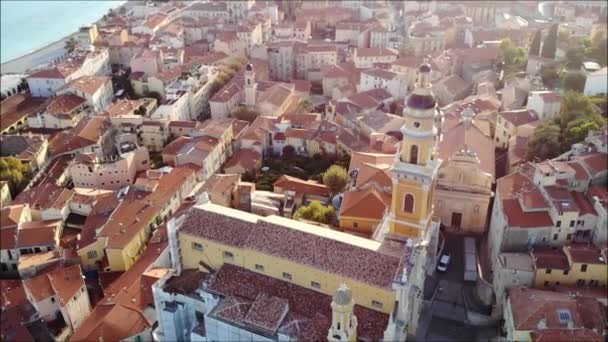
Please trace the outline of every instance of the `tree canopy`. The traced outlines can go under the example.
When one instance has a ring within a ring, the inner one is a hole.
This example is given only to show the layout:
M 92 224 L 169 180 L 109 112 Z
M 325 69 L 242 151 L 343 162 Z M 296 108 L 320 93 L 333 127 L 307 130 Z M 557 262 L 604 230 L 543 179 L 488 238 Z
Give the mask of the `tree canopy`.
M 569 48 L 566 52 L 565 58 L 566 60 L 565 66 L 569 69 L 579 69 L 581 66 L 583 62 L 584 58 L 584 51 L 579 48 Z
M 545 122 L 536 128 L 528 143 L 527 157 L 531 160 L 535 159 L 542 160 L 553 158 L 570 149 L 573 144 L 583 141 L 590 131 L 598 129 L 606 125 L 606 120 L 598 111 L 594 105 L 592 99 L 578 92 L 572 91 L 567 91 L 562 98 L 561 112 L 557 117 L 550 121 Z
M 562 80 L 562 88 L 567 91 L 573 90 L 582 93 L 584 90 L 586 80 L 586 76 L 582 73 L 577 71 L 578 72 L 568 72 L 563 75 Z
M 232 113 L 231 113 L 234 118 L 241 120 L 247 121 L 251 123 L 261 114 L 256 111 L 251 109 L 250 109 L 245 106 L 238 106 L 233 109 Z
M 332 205 L 325 206 L 318 201 L 313 201 L 308 205 L 299 207 L 296 212 L 294 216 L 295 219 L 303 219 L 317 222 L 321 223 L 328 224 L 332 223 L 335 218 L 335 209 Z
M 559 74 L 556 68 L 547 66 L 542 66 L 540 71 L 540 75 L 544 86 L 550 88 L 554 88 L 558 86 L 560 81 Z
M 502 40 L 499 46 L 501 56 L 505 66 L 505 74 L 509 74 L 515 72 L 524 70 L 527 59 L 526 51 L 522 48 L 515 45 L 509 38 Z
M 29 180 L 29 167 L 21 162 L 21 161 L 14 157 L 2 157 L 0 160 L 0 180 L 8 182 L 11 193 L 14 198 L 18 193 L 20 193 L 27 184 Z
M 540 52 L 541 36 L 541 30 L 537 30 L 534 36 L 532 43 L 530 47 L 529 54 L 531 56 L 539 56 Z
M 72 37 L 65 41 L 64 48 L 69 53 L 73 52 L 75 49 L 77 45 L 77 41 Z
M 342 191 L 346 185 L 348 176 L 347 171 L 344 167 L 334 164 L 322 175 L 323 183 L 330 189 L 333 194 L 338 193 Z
M 560 141 L 560 128 L 555 124 L 550 122 L 546 122 L 535 129 L 535 130 L 528 143 L 527 158 L 529 160 L 536 160 L 540 161 L 558 156 L 561 152 Z
M 550 59 L 554 59 L 556 53 L 557 47 L 558 29 L 558 25 L 554 23 L 551 27 L 547 36 L 544 41 L 542 47 L 541 56 Z
M 584 55 L 588 59 L 593 60 L 603 66 L 606 66 L 608 59 L 608 38 L 605 31 L 599 31 L 590 39 L 584 41 L 585 49 Z

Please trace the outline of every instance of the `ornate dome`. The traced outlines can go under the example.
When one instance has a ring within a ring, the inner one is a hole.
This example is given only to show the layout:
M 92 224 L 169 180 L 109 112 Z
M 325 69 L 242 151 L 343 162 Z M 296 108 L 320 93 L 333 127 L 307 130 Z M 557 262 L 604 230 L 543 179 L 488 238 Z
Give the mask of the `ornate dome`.
M 342 283 L 338 289 L 334 298 L 334 302 L 339 305 L 347 305 L 351 303 L 352 299 L 352 293 L 351 291 L 345 283 Z
M 413 92 L 409 97 L 407 101 L 407 108 L 421 109 L 425 110 L 434 108 L 436 104 L 436 101 L 433 95 L 420 95 Z
M 250 62 L 249 64 L 247 64 L 245 68 L 247 72 L 248 71 L 253 71 L 253 66 Z
M 419 72 L 424 73 L 430 73 L 431 71 L 431 66 L 427 63 L 420 65 L 419 70 Z

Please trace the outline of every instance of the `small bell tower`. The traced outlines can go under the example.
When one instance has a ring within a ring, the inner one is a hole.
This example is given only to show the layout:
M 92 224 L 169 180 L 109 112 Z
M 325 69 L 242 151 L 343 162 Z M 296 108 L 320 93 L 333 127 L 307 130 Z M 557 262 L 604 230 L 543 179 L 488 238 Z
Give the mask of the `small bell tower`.
M 342 283 L 336 292 L 336 293 L 331 304 L 332 310 L 332 324 L 328 333 L 328 341 L 334 342 L 351 341 L 356 341 L 357 333 L 357 318 L 353 315 L 354 302 L 351 291 L 345 283 Z
M 255 79 L 255 72 L 252 64 L 247 64 L 245 68 L 245 104 L 249 107 L 253 107 L 256 105 L 256 101 L 257 83 Z

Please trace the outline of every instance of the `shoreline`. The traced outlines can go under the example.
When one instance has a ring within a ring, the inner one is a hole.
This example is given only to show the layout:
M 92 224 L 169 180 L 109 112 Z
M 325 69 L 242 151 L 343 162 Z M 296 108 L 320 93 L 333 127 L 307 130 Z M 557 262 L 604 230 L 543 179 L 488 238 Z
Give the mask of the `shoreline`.
M 66 54 L 65 48 L 65 42 L 78 34 L 81 27 L 86 27 L 88 24 L 82 24 L 79 28 L 63 37 L 34 49 L 18 57 L 13 58 L 5 62 L 0 63 L 0 75 L 21 74 L 28 73 L 28 71 L 42 65 L 47 64 L 57 58 L 62 57 Z M 127 1 L 116 2 L 118 4 L 110 9 L 116 10 L 125 5 Z M 90 25 L 96 24 L 103 17 L 103 13 L 99 18 L 89 24 Z

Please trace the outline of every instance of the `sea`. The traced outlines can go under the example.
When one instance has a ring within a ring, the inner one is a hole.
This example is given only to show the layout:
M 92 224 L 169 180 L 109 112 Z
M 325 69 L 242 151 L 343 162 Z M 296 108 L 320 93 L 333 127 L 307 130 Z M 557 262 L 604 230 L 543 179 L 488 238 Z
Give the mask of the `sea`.
M 80 1 L 69 0 L 61 1 L 41 0 L 37 1 L 23 0 L 0 0 L 0 62 L 5 62 L 21 56 L 61 39 L 78 30 L 79 27 L 93 23 L 110 9 L 120 5 L 126 1 L 106 1 L 102 0 Z

